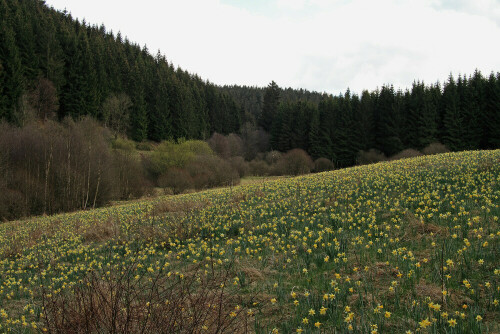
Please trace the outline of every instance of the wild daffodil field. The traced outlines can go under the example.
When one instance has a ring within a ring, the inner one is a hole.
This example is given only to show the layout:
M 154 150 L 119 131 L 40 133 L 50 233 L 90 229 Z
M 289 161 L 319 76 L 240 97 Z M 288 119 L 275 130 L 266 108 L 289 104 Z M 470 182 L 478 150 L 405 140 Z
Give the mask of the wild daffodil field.
M 271 180 L 191 194 L 137 201 L 95 210 L 0 224 L 0 332 L 27 333 L 320 333 L 500 333 L 500 150 L 443 154 L 375 164 L 294 178 Z

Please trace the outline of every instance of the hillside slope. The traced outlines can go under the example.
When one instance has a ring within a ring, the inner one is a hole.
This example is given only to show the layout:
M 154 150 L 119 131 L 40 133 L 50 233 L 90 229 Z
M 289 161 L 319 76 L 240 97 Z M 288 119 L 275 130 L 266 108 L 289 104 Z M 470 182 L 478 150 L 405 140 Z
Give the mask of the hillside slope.
M 239 131 L 241 110 L 230 96 L 219 91 L 216 86 L 184 70 L 175 67 L 159 52 L 151 53 L 146 46 L 141 47 L 120 34 L 107 31 L 103 25 L 99 26 L 75 19 L 68 12 L 60 12 L 50 8 L 42 0 L 1 0 L 0 5 L 0 120 L 22 125 L 34 118 L 56 117 L 60 120 L 68 116 L 78 119 L 88 115 L 108 125 L 115 123 L 111 108 L 107 108 L 118 96 L 123 102 L 120 112 L 126 113 L 126 118 L 119 117 L 125 123 L 120 125 L 121 129 L 128 128 L 127 134 L 137 141 L 148 139 L 158 141 L 171 138 L 208 138 L 212 132 L 227 133 Z
M 500 150 L 453 153 L 387 162 L 294 178 L 282 179 L 184 195 L 132 202 L 120 206 L 9 223 L 0 225 L 0 328 L 38 328 L 53 332 L 57 330 L 137 332 L 246 332 L 269 333 L 353 331 L 386 333 L 416 331 L 476 333 L 499 331 L 500 247 Z

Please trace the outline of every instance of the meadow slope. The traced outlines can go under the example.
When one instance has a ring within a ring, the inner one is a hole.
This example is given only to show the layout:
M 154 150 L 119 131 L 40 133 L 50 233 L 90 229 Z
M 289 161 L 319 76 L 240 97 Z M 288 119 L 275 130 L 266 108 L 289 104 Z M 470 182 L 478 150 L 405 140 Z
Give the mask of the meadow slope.
M 500 150 L 453 153 L 388 162 L 293 178 L 286 178 L 191 194 L 137 201 L 100 209 L 0 224 L 0 332 L 35 332 L 232 333 L 482 333 L 500 331 Z

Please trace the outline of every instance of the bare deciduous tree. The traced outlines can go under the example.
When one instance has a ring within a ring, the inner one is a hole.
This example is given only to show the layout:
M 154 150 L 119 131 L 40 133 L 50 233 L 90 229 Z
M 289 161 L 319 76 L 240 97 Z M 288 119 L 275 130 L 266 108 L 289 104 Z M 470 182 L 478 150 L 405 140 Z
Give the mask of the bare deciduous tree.
M 118 134 L 122 134 L 126 132 L 128 128 L 129 120 L 129 110 L 132 105 L 131 99 L 124 93 L 121 93 L 117 95 L 113 94 L 108 97 L 103 103 L 102 107 L 103 119 L 105 126 L 109 126 L 114 132 L 116 138 Z
M 35 89 L 31 92 L 30 97 L 32 107 L 34 108 L 36 113 L 41 120 L 46 121 L 54 117 L 56 112 L 59 108 L 59 104 L 57 95 L 57 91 L 53 83 L 49 80 L 45 78 L 40 78 L 37 83 Z

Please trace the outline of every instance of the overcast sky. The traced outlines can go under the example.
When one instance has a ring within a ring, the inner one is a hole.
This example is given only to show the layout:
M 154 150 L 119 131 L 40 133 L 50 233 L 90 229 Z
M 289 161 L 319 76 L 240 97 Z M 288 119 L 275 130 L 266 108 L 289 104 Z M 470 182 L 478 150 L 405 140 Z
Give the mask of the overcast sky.
M 373 90 L 388 82 L 403 89 L 410 86 L 415 79 L 431 83 L 445 80 L 451 71 L 456 77 L 459 73 L 472 74 L 477 67 L 486 76 L 492 71 L 500 71 L 500 0 L 352 0 L 140 0 L 46 0 L 47 4 L 61 10 L 66 9 L 74 16 L 94 25 L 104 23 L 107 29 L 118 32 L 142 46 L 146 44 L 153 55 L 159 48 L 173 64 L 220 85 L 231 84 L 265 86 L 272 80 L 282 87 L 302 88 L 335 94 L 345 91 L 347 87 L 358 94 L 363 89 Z

